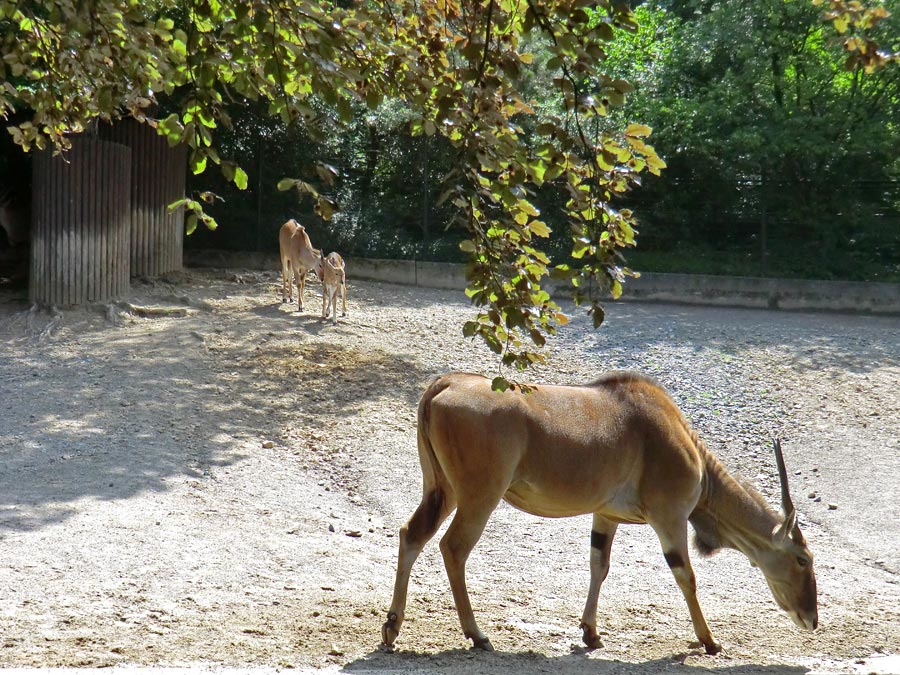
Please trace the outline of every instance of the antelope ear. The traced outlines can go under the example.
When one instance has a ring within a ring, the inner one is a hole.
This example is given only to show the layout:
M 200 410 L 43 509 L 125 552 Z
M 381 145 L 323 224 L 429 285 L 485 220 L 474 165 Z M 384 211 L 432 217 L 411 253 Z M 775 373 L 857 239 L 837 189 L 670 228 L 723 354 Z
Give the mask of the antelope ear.
M 781 545 L 785 545 L 791 538 L 797 522 L 797 514 L 795 509 L 791 509 L 786 515 L 783 522 L 774 528 L 772 535 L 775 542 Z

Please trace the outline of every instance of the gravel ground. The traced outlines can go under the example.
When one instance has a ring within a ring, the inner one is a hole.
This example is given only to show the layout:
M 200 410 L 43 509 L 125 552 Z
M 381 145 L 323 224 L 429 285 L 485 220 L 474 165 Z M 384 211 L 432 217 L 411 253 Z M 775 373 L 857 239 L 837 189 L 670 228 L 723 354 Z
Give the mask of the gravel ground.
M 192 270 L 162 281 L 135 283 L 129 302 L 97 312 L 30 313 L 19 291 L 0 290 L 0 667 L 205 666 L 350 672 L 534 673 L 562 669 L 575 673 L 667 673 L 681 670 L 750 673 L 900 673 L 900 319 L 625 303 L 609 305 L 607 325 L 595 333 L 579 309 L 529 378 L 537 382 L 582 383 L 609 369 L 639 369 L 664 384 L 723 463 L 779 501 L 770 438 L 780 435 L 805 533 L 817 558 L 821 628 L 813 634 L 799 632 L 775 605 L 761 575 L 736 551 L 694 561 L 703 609 L 726 653 L 709 658 L 695 645 L 688 612 L 648 527 L 620 527 L 599 608 L 604 647 L 589 653 L 582 648 L 578 623 L 587 587 L 590 517 L 543 521 L 501 505 L 469 562 L 470 591 L 477 617 L 499 652 L 474 654 L 461 634 L 436 543 L 427 546 L 413 572 L 407 620 L 393 655 L 379 651 L 381 625 L 390 600 L 398 529 L 419 501 L 421 483 L 415 447 L 415 405 L 432 376 L 452 369 L 494 374 L 497 361 L 482 345 L 461 338 L 461 325 L 473 312 L 461 293 L 355 281 L 350 269 L 349 314 L 335 325 L 318 321 L 319 300 L 308 294 L 306 314 L 281 304 L 276 273 Z

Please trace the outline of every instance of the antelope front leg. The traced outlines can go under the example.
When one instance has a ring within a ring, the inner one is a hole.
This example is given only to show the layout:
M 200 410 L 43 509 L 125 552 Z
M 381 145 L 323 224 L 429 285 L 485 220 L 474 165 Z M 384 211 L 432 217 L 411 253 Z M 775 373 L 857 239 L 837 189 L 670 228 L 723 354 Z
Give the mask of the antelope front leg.
M 687 531 L 687 520 L 676 523 L 663 524 L 657 523 L 651 523 L 662 545 L 665 559 L 687 603 L 696 636 L 703 645 L 707 654 L 714 655 L 721 651 L 721 645 L 715 641 L 703 614 L 696 593 L 696 579 L 689 559 Z
M 610 554 L 612 542 L 618 525 L 598 514 L 594 514 L 591 535 L 590 566 L 590 583 L 586 602 L 580 626 L 583 631 L 583 640 L 589 649 L 601 648 L 602 644 L 597 632 L 597 610 L 600 588 L 608 573 L 610 566 Z

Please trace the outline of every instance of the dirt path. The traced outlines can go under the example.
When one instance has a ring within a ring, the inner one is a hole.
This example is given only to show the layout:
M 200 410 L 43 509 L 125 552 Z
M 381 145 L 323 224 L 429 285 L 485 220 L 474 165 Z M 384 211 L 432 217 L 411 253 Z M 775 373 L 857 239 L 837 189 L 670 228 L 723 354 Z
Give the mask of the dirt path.
M 350 315 L 334 326 L 318 321 L 319 300 L 308 295 L 305 315 L 279 303 L 275 274 L 194 270 L 165 283 L 137 284 L 130 311 L 31 313 L 14 292 L 0 294 L 0 666 L 197 666 L 322 669 L 343 672 L 632 673 L 711 670 L 737 673 L 900 673 L 900 354 L 900 319 L 629 304 L 610 306 L 608 324 L 596 334 L 580 314 L 548 350 L 549 361 L 531 376 L 540 381 L 583 382 L 610 368 L 639 368 L 665 383 L 725 465 L 753 481 L 777 504 L 777 480 L 769 453 L 770 435 L 781 434 L 803 525 L 817 559 L 821 629 L 801 634 L 775 605 L 760 573 L 735 551 L 694 562 L 704 611 L 726 654 L 709 658 L 696 648 L 686 608 L 648 528 L 621 527 L 613 551 L 613 568 L 600 596 L 604 648 L 588 653 L 580 646 L 579 618 L 587 586 L 590 518 L 540 520 L 501 506 L 468 564 L 475 613 L 499 652 L 473 654 L 461 634 L 435 539 L 414 568 L 407 622 L 393 655 L 379 651 L 379 632 L 390 598 L 399 527 L 418 502 L 421 486 L 415 447 L 415 404 L 431 376 L 448 370 L 495 371 L 493 355 L 459 334 L 472 310 L 459 293 L 350 281 Z

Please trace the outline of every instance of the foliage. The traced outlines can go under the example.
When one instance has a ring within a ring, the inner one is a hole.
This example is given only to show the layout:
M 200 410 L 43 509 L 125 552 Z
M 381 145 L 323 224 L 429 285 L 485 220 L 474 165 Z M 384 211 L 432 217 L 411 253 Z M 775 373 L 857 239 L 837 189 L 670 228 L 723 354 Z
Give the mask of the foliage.
M 536 190 L 550 187 L 564 195 L 563 211 L 572 235 L 574 266 L 558 266 L 553 273 L 572 282 L 577 300 L 590 302 L 596 325 L 603 319 L 599 296 L 583 289 L 599 287 L 618 297 L 625 273 L 618 250 L 634 245 L 633 213 L 613 207 L 613 200 L 634 185 L 643 171 L 657 173 L 664 165 L 646 141 L 651 129 L 637 124 L 588 128 L 587 123 L 622 105 L 632 85 L 601 73 L 608 47 L 618 31 L 636 29 L 628 6 L 609 0 L 427 0 L 415 2 L 330 3 L 313 0 L 225 3 L 215 0 L 129 0 L 0 2 L 0 37 L 3 41 L 5 70 L 0 110 L 33 110 L 33 118 L 9 128 L 21 147 L 67 146 L 67 134 L 87 128 L 93 120 L 128 115 L 155 125 L 171 142 L 189 144 L 193 171 L 200 173 L 212 162 L 237 188 L 248 188 L 249 177 L 238 156 L 223 156 L 216 142 L 217 131 L 234 127 L 233 102 L 259 102 L 286 127 L 300 126 L 307 137 L 321 141 L 333 121 L 349 125 L 360 111 L 376 110 L 389 98 L 407 105 L 412 135 L 443 138 L 454 158 L 437 203 L 452 205 L 455 221 L 469 233 L 460 247 L 470 256 L 468 294 L 481 310 L 464 328 L 465 335 L 479 336 L 510 365 L 522 369 L 541 357 L 528 344 L 541 346 L 566 318 L 541 285 L 550 272 L 550 262 L 540 245 L 551 232 L 532 200 Z M 535 65 L 528 44 L 545 41 L 556 107 L 539 115 L 518 89 L 524 73 Z M 332 183 L 336 172 L 323 163 L 315 167 L 319 184 L 301 176 L 284 178 L 279 185 L 312 197 L 318 215 L 328 220 L 339 207 L 321 187 Z M 215 226 L 198 198 L 180 204 L 192 211 L 187 222 Z M 522 133 L 527 124 L 536 135 Z
M 821 9 L 803 1 L 763 0 L 750 4 L 734 0 L 689 1 L 659 0 L 641 5 L 641 30 L 626 52 L 611 53 L 612 68 L 637 63 L 639 70 L 631 112 L 654 128 L 655 145 L 670 165 L 668 170 L 633 196 L 634 207 L 642 214 L 642 252 L 670 252 L 682 260 L 682 269 L 696 269 L 696 262 L 688 259 L 699 252 L 745 260 L 741 267 L 758 275 L 778 270 L 818 277 L 861 278 L 861 268 L 873 275 L 896 274 L 900 267 L 900 184 L 896 148 L 900 146 L 900 129 L 895 112 L 900 104 L 900 73 L 894 68 L 847 70 L 845 49 L 834 41 L 835 32 L 823 20 Z M 892 16 L 880 23 L 879 42 L 890 46 L 889 35 L 900 35 Z M 651 257 L 639 254 L 634 260 L 643 266 Z
M 884 41 L 877 38 L 878 29 L 891 14 L 882 4 L 866 4 L 857 0 L 812 0 L 816 6 L 826 6 L 825 18 L 833 23 L 834 28 L 841 37 L 842 46 L 847 54 L 845 69 L 852 71 L 861 69 L 869 73 L 892 63 L 896 65 L 900 60 L 900 53 L 884 45 Z

